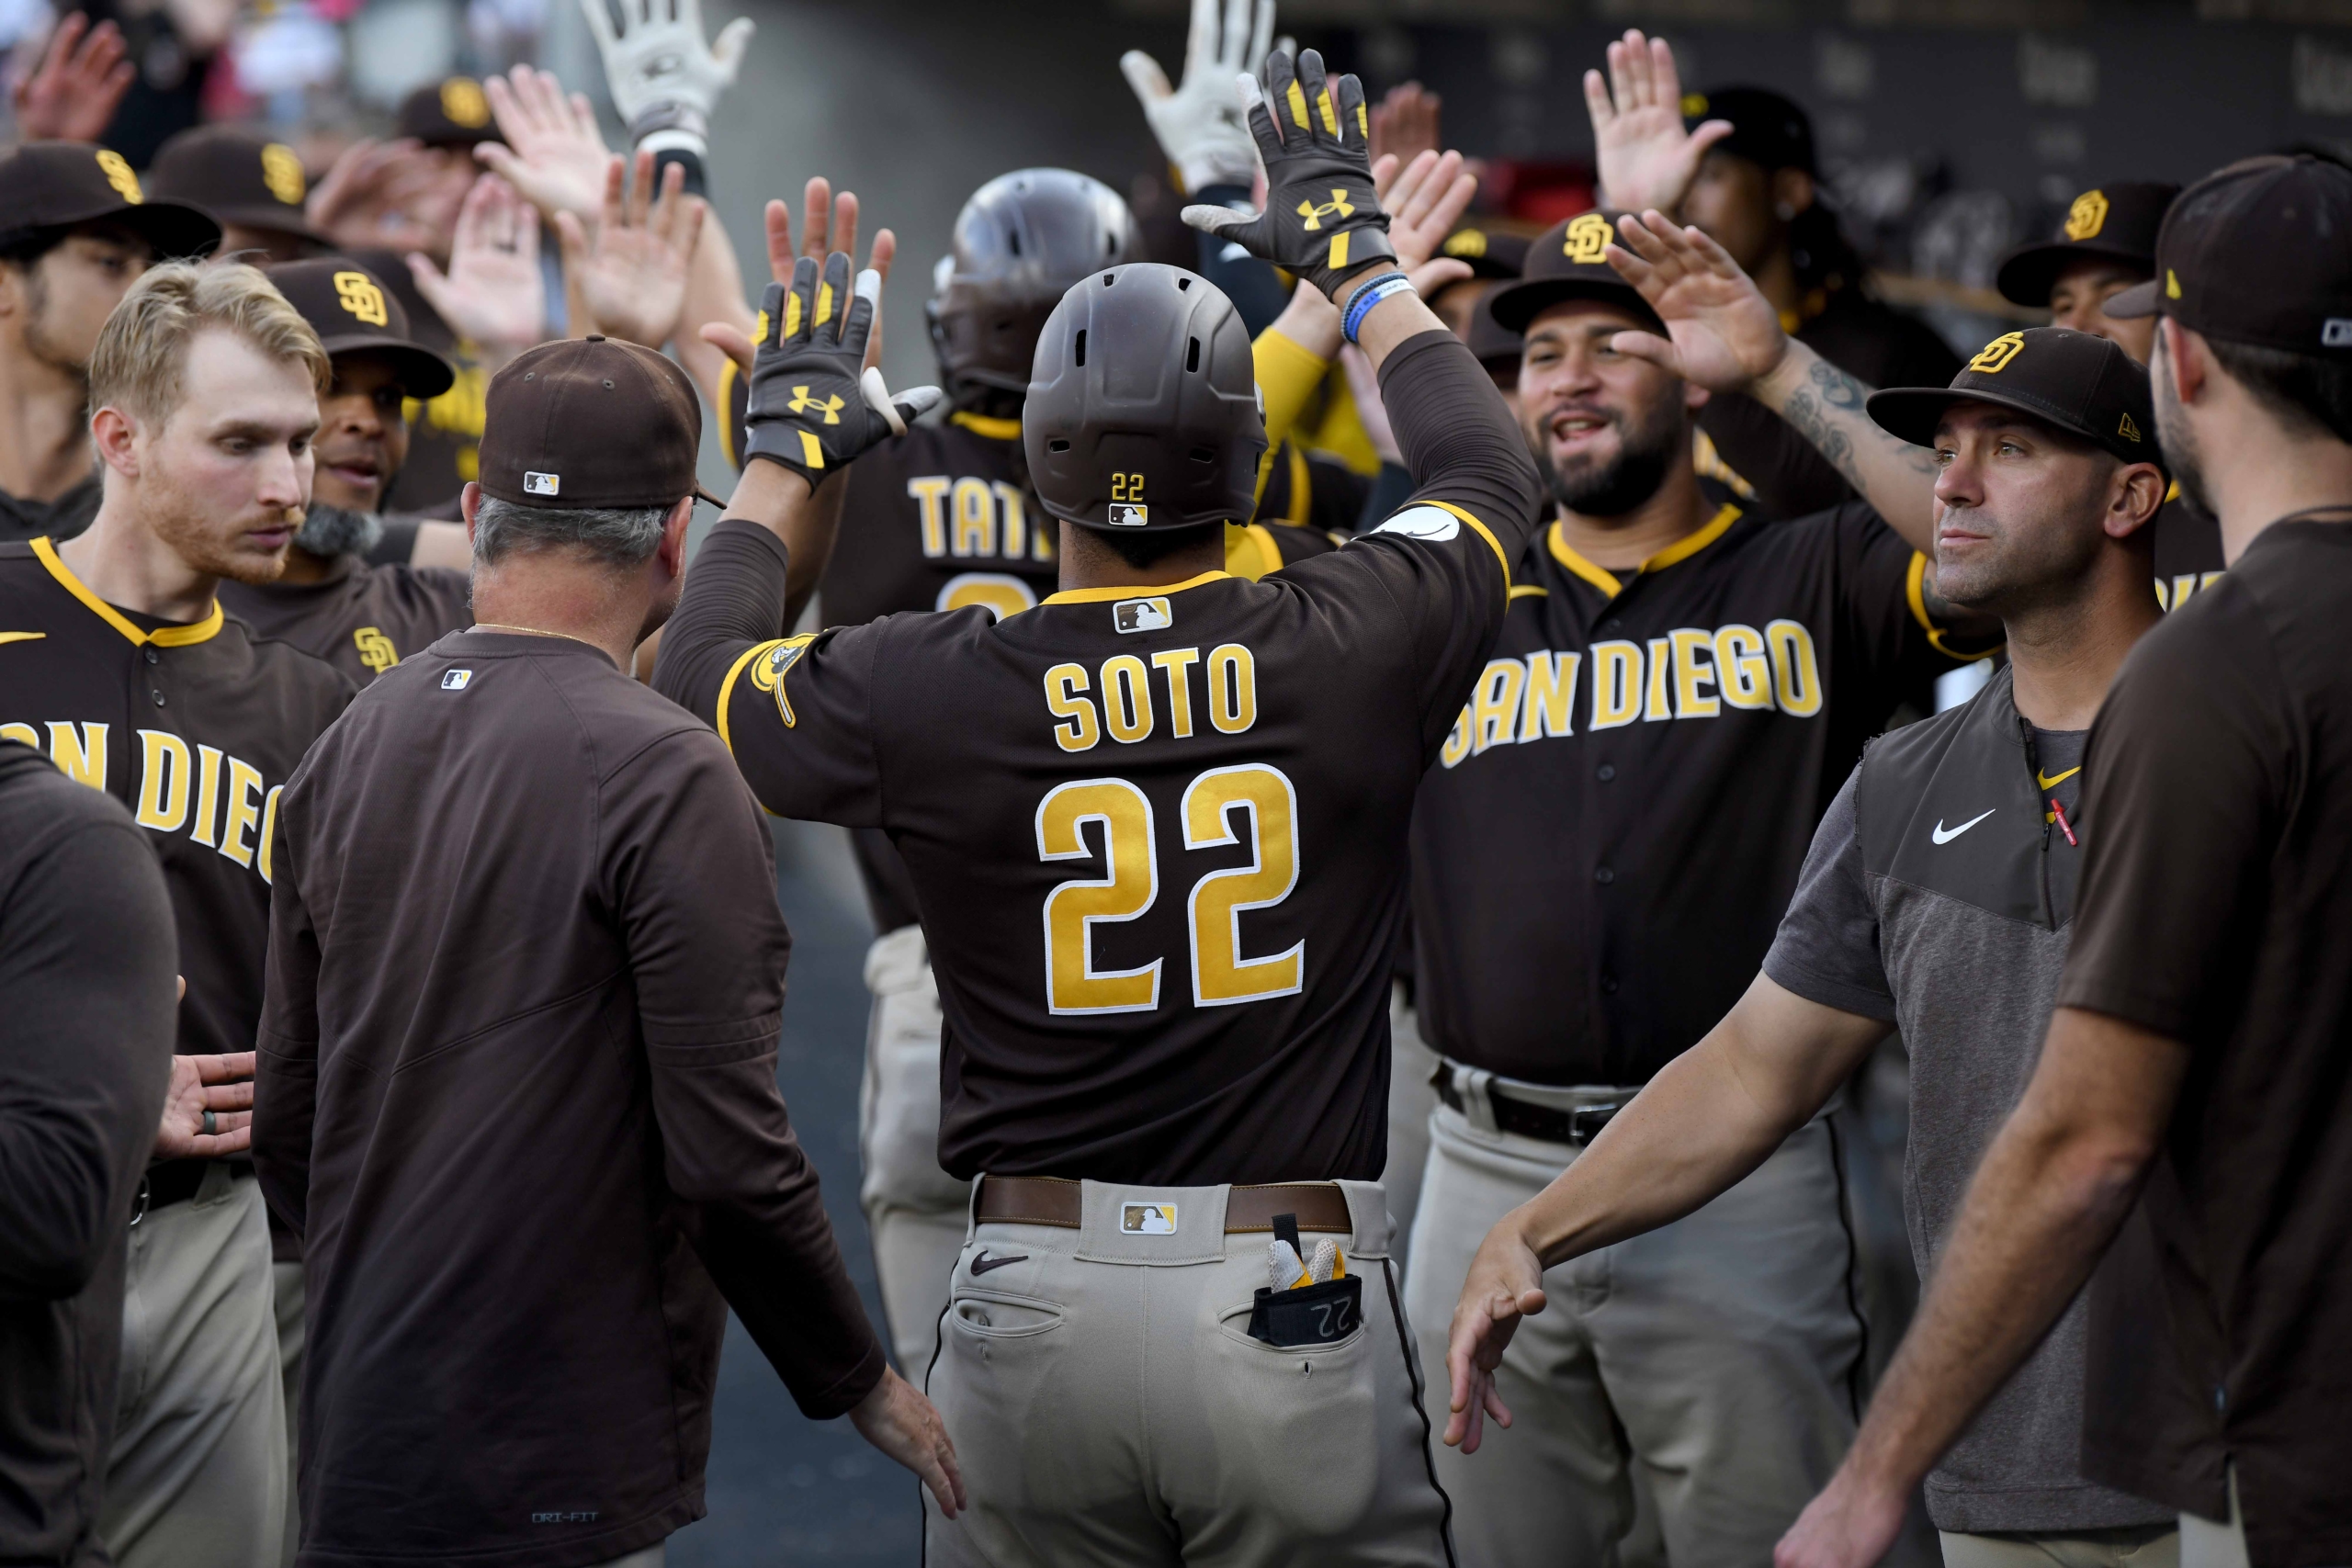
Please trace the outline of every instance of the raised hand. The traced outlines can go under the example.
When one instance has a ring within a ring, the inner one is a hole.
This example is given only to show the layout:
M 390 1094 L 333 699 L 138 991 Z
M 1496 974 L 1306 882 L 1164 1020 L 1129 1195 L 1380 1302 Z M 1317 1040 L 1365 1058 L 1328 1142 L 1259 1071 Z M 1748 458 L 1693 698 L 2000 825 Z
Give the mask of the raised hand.
M 1393 86 L 1377 105 L 1370 106 L 1368 138 L 1375 165 L 1382 157 L 1394 155 L 1402 163 L 1408 163 L 1424 152 L 1437 152 L 1442 145 L 1440 131 L 1442 98 L 1417 82 L 1408 82 Z
M 1487 1416 L 1507 1428 L 1513 1420 L 1494 1385 L 1493 1375 L 1521 1319 L 1544 1310 L 1541 1261 L 1527 1247 L 1507 1218 L 1488 1232 L 1473 1261 L 1458 1300 L 1451 1328 L 1447 1359 L 1450 1385 L 1449 1416 L 1442 1440 L 1469 1455 L 1479 1448 Z
M 1329 81 L 1318 53 L 1310 49 L 1295 59 L 1279 51 L 1268 58 L 1266 92 L 1250 77 L 1238 79 L 1248 107 L 1248 122 L 1267 170 L 1267 206 L 1262 213 L 1251 215 L 1212 205 L 1188 205 L 1181 214 L 1186 224 L 1237 243 L 1250 254 L 1297 274 L 1329 296 L 1355 273 L 1397 257 L 1386 233 L 1390 220 L 1374 191 L 1367 142 L 1368 122 L 1361 84 L 1351 73 Z
M 1390 215 L 1388 234 L 1400 267 L 1410 273 L 1436 255 L 1476 195 L 1476 179 L 1464 171 L 1464 159 L 1459 152 L 1424 150 L 1398 168 L 1394 153 L 1374 158 L 1373 172 L 1375 195 Z
M 1639 29 L 1629 29 L 1622 39 L 1607 46 L 1608 84 L 1597 69 L 1585 72 L 1584 93 L 1594 132 L 1602 199 L 1609 206 L 1632 212 L 1654 208 L 1670 214 L 1678 209 L 1706 151 L 1734 129 L 1728 121 L 1712 118 L 1692 130 L 1685 130 L 1679 73 L 1670 48 L 1663 39 L 1646 39 Z
M 560 210 L 554 218 L 573 307 L 575 336 L 598 332 L 659 350 L 676 333 L 689 269 L 707 209 L 699 198 L 684 196 L 684 169 L 674 162 L 666 169 L 659 199 L 652 199 L 654 153 L 644 150 L 636 154 L 633 187 L 624 197 L 624 158 L 610 156 L 602 196 L 600 220 L 593 242 L 577 214 Z
M 855 193 L 842 191 L 836 199 L 828 180 L 820 176 L 809 179 L 804 188 L 802 254 L 820 263 L 833 251 L 854 254 L 857 239 L 859 205 Z M 782 199 L 770 199 L 763 211 L 767 254 L 773 282 L 789 286 L 793 279 L 796 255 L 790 210 Z M 751 370 L 754 354 L 753 334 L 716 321 L 700 328 L 698 336 L 733 359 L 741 371 Z M 865 268 L 886 286 L 895 256 L 896 238 L 891 229 L 876 232 Z M 883 325 L 877 312 L 868 341 L 865 367 L 878 366 Z
M 454 332 L 475 344 L 492 360 L 501 362 L 544 339 L 546 318 L 545 285 L 539 264 L 539 231 L 537 213 L 504 180 L 486 173 L 474 183 L 459 213 L 446 275 L 428 256 L 413 254 L 407 258 L 418 288 Z
M 438 254 L 444 249 L 455 214 L 445 210 L 440 164 L 417 141 L 406 139 L 385 141 L 364 139 L 348 147 L 311 191 L 306 205 L 306 221 L 344 251 L 377 247 Z
M 1231 85 L 1238 74 L 1256 75 L 1267 57 L 1272 35 L 1274 0 L 1193 0 L 1182 85 L 1171 88 L 1162 66 L 1143 51 L 1127 51 L 1119 62 L 1168 161 L 1176 167 L 1187 194 L 1195 194 L 1213 186 L 1250 186 L 1258 164 L 1250 130 Z
M 554 74 L 518 63 L 507 77 L 490 76 L 483 85 L 503 142 L 486 141 L 474 148 L 475 156 L 510 184 L 548 220 L 564 211 L 593 220 L 602 209 L 608 152 L 588 98 L 580 93 L 567 96 Z
M 665 143 L 702 150 L 712 111 L 724 90 L 734 83 L 756 24 L 743 17 L 727 24 L 715 39 L 706 42 L 698 0 L 638 6 L 623 0 L 617 29 L 605 0 L 579 0 L 600 50 L 614 106 L 629 127 L 632 140 L 659 151 Z
M 137 71 L 126 59 L 127 46 L 118 25 L 110 19 L 92 28 L 87 14 L 70 10 L 60 19 L 35 69 L 17 83 L 12 96 L 19 140 L 28 142 L 47 140 L 96 141 L 102 138 Z
M 1695 228 L 1675 226 L 1656 209 L 1620 220 L 1620 242 L 1605 253 L 1612 267 L 1640 292 L 1668 330 L 1670 342 L 1647 333 L 1620 332 L 1613 341 L 1618 351 L 1654 362 L 1690 381 L 1717 392 L 1742 390 L 1779 367 L 1791 344 L 1775 309 L 1722 247 Z
M 765 289 L 747 397 L 745 455 L 778 463 L 801 474 L 813 487 L 882 440 L 905 432 L 906 423 L 939 402 L 937 387 L 915 388 L 895 397 L 888 393 L 878 368 L 865 365 L 868 341 L 880 302 L 881 278 L 872 269 L 859 274 L 852 295 L 849 255 L 834 251 L 822 265 L 806 254 L 795 262 L 791 285 L 771 282 Z
M 154 1159 L 225 1157 L 250 1148 L 255 1052 L 211 1055 L 174 1055 L 171 1059 L 171 1077 L 153 1152 Z

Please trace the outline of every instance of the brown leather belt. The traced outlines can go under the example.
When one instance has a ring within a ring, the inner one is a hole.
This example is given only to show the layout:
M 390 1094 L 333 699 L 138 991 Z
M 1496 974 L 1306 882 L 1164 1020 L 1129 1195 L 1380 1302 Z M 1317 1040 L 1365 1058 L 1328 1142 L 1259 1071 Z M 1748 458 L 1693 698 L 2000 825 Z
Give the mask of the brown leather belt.
M 1311 1182 L 1265 1185 L 1235 1185 L 1228 1190 L 1225 1234 L 1272 1233 L 1275 1214 L 1295 1213 L 1301 1232 L 1352 1233 L 1352 1222 L 1344 1191 L 1333 1182 Z M 1081 1225 L 1080 1183 L 1062 1178 L 983 1176 L 977 1208 L 978 1222 L 1040 1224 L 1075 1229 Z

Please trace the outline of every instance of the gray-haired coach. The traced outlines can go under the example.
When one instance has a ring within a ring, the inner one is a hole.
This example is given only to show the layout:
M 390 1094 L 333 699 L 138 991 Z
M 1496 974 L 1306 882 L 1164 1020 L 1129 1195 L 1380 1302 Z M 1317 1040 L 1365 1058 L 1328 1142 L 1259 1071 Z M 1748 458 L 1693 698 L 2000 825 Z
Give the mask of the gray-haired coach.
M 490 386 L 480 481 L 465 489 L 479 622 L 388 670 L 297 771 L 283 797 L 254 1152 L 269 1199 L 305 1235 L 309 1360 L 300 1404 L 302 1564 L 496 1563 L 503 1568 L 659 1563 L 665 1537 L 699 1516 L 725 1303 L 731 1303 L 808 1416 L 850 1415 L 866 1437 L 956 1501 L 953 1454 L 929 1403 L 890 1371 L 851 1286 L 775 1079 L 787 942 L 763 817 L 717 735 L 624 673 L 632 650 L 675 605 L 700 417 L 684 372 L 650 350 L 594 337 L 548 344 L 514 361 Z

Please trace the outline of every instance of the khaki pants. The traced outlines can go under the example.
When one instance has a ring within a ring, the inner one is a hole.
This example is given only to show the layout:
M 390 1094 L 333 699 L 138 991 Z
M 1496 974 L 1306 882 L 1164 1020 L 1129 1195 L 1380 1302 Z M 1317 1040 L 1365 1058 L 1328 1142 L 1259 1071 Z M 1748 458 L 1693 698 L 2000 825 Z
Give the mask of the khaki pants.
M 286 1426 L 288 1485 L 281 1564 L 292 1568 L 300 1545 L 299 1500 L 296 1490 L 299 1479 L 300 1380 L 304 1340 L 306 1288 L 301 1261 L 273 1261 L 273 1301 Z
M 146 1213 L 131 1230 L 117 1420 L 98 1529 L 119 1568 L 265 1568 L 280 1561 L 288 1507 L 287 1437 L 272 1293 L 270 1240 L 257 1182 L 232 1178 L 227 1164 L 215 1163 L 193 1199 Z
M 1389 1222 L 1377 1183 L 1344 1182 L 1355 1232 L 1342 1242 L 1348 1271 L 1363 1279 L 1362 1325 L 1332 1344 L 1276 1349 L 1247 1335 L 1254 1291 L 1266 1284 L 1267 1235 L 1223 1235 L 1226 1188 L 1127 1188 L 1088 1182 L 1080 1229 L 994 1223 L 975 1225 L 956 1273 L 943 1344 L 927 1385 L 958 1452 L 971 1508 L 952 1523 L 926 1505 L 926 1561 L 937 1568 L 1078 1568 L 1081 1565 L 1301 1568 L 1344 1564 L 1450 1565 L 1445 1501 L 1433 1483 L 1408 1332 L 1385 1255 Z M 1174 1204 L 1174 1234 L 1125 1235 L 1118 1229 L 1124 1203 Z
M 1987 1534 L 1940 1534 L 1944 1568 L 2181 1568 L 2181 1536 L 2176 1529 L 2119 1529 L 2072 1535 Z
M 1390 1016 L 1392 1037 L 1392 1066 L 1389 1101 L 1388 1156 L 1381 1179 L 1395 1224 L 1395 1266 L 1401 1270 L 1408 1265 L 1409 1241 L 1429 1148 L 1429 1119 L 1438 1101 L 1431 1079 L 1441 1059 L 1420 1036 L 1416 1009 L 1406 999 L 1402 984 L 1393 986 Z
M 1834 1472 L 1854 1432 L 1862 1329 L 1849 1292 L 1851 1258 L 1828 1132 L 1819 1119 L 1800 1130 L 1747 1179 L 1690 1217 L 1548 1270 L 1546 1311 L 1521 1325 L 1498 1372 L 1498 1388 L 1516 1418 L 1509 1430 L 1488 1424 L 1480 1452 L 1437 1449 L 1438 1477 L 1455 1503 L 1454 1529 L 1464 1568 L 1589 1568 L 1657 1559 L 1659 1548 L 1623 1542 L 1634 1527 L 1636 1486 L 1653 1502 L 1665 1560 L 1697 1566 L 1770 1563 L 1775 1542 Z M 1494 1222 L 1547 1185 L 1577 1153 L 1574 1148 L 1496 1131 L 1482 1073 L 1466 1073 L 1468 1115 L 1442 1105 L 1436 1111 L 1406 1292 L 1435 1410 L 1446 1404 L 1444 1354 L 1452 1314 L 1475 1251 Z M 1516 1089 L 1526 1098 L 1564 1108 L 1623 1100 L 1631 1091 Z
M 956 1260 L 966 1237 L 971 1184 L 948 1176 L 939 1165 L 941 1009 L 921 928 L 910 925 L 876 939 L 867 954 L 864 977 L 874 998 L 861 1099 L 862 1205 L 865 1213 L 892 1348 L 902 1373 L 918 1382 L 932 1358 Z
M 2179 1516 L 2179 1568 L 2249 1568 L 2249 1554 L 2233 1465 L 2228 1472 L 2230 1518 L 2225 1522 L 2214 1522 L 2186 1513 Z

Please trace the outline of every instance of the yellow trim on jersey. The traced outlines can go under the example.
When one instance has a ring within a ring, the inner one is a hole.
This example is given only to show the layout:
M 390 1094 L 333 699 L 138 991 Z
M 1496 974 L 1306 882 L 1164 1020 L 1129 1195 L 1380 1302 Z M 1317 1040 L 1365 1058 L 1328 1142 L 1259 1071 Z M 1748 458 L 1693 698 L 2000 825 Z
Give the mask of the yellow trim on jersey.
M 1264 525 L 1257 524 L 1243 525 L 1227 523 L 1226 532 L 1226 570 L 1228 574 L 1254 581 L 1281 568 L 1284 563 L 1278 541 Z
M 1296 525 L 1304 526 L 1308 523 L 1312 502 L 1312 478 L 1306 456 L 1295 442 L 1287 446 L 1290 478 L 1287 510 L 1283 520 Z
M 1537 585 L 1514 585 L 1508 590 L 1508 598 L 1513 602 L 1525 597 L 1548 597 L 1548 590 Z
M 723 454 L 729 465 L 741 469 L 744 460 L 736 449 L 736 434 L 731 407 L 733 390 L 741 373 L 739 364 L 730 356 L 723 356 L 724 362 L 718 382 L 716 402 L 719 438 Z
M 1019 418 L 997 418 L 959 411 L 950 414 L 949 423 L 970 430 L 985 438 L 1008 442 L 1022 440 L 1023 425 Z
M 202 643 L 218 633 L 224 623 L 224 613 L 216 595 L 209 615 L 197 624 L 162 626 L 151 634 L 141 629 L 88 589 L 60 558 L 47 536 L 31 541 L 33 552 L 62 587 L 136 646 L 181 647 Z
M 1634 570 L 1633 576 L 1652 572 L 1686 560 L 1714 544 L 1743 513 L 1736 504 L 1726 502 L 1705 525 L 1644 559 Z M 1623 581 L 1614 574 L 1586 558 L 1567 544 L 1563 523 L 1556 518 L 1546 534 L 1547 547 L 1557 562 L 1611 598 L 1623 591 Z
M 1271 325 L 1252 341 L 1253 377 L 1265 400 L 1265 426 L 1270 449 L 1279 446 L 1292 431 L 1323 381 L 1331 361 L 1311 352 Z
M 732 756 L 732 748 L 729 712 L 733 686 L 746 667 L 788 639 L 776 638 L 753 645 L 736 660 L 723 679 L 716 708 L 716 730 Z
M 1954 649 L 1946 642 L 1947 629 L 1934 622 L 1924 603 L 1924 573 L 1928 563 L 1926 555 L 1915 550 L 1905 576 L 1905 597 L 1911 613 L 1926 633 L 1930 647 L 1946 657 L 1961 662 L 1972 662 L 1989 656 L 1997 648 L 1997 644 L 1977 652 L 1968 652 Z
M 1486 542 L 1501 566 L 1508 596 L 1511 575 L 1510 562 L 1498 541 L 1487 525 L 1469 512 L 1455 504 L 1442 501 L 1431 500 L 1413 504 L 1433 506 L 1453 515 L 1469 526 Z
M 48 634 L 41 632 L 30 632 L 20 631 L 0 633 L 0 645 L 25 641 L 44 639 Z
M 1166 585 L 1130 585 L 1061 591 L 1044 598 L 1040 604 L 1059 604 L 1112 602 L 1131 598 L 1163 595 L 1182 592 L 1212 581 L 1231 578 L 1234 574 L 1220 570 L 1205 572 L 1181 582 Z

